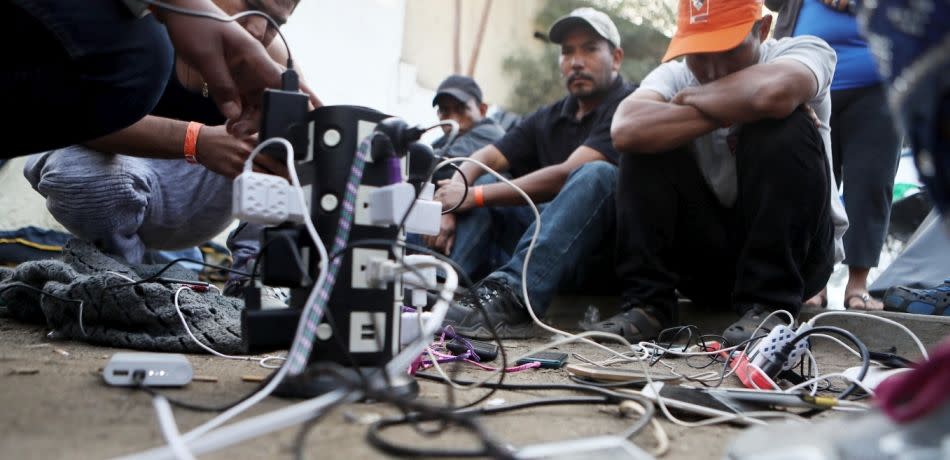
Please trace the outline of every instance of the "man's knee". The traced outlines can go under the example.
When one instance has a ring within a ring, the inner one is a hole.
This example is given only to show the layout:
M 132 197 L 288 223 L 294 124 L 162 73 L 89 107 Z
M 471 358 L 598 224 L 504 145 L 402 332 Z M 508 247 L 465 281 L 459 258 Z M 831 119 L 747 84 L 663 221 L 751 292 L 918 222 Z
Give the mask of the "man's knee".
M 765 150 L 772 151 L 779 151 L 793 149 L 798 150 L 802 148 L 817 147 L 819 151 L 823 153 L 823 143 L 821 135 L 812 118 L 802 110 L 795 110 L 791 115 L 781 119 L 765 119 L 744 125 L 740 135 L 742 144 L 750 146 L 757 151 Z
M 32 156 L 25 166 L 24 174 L 35 190 L 47 199 L 47 207 L 53 216 L 70 230 L 82 237 L 92 237 L 93 229 L 126 225 L 141 221 L 147 205 L 150 191 L 149 180 L 143 169 L 134 167 L 135 159 L 99 153 L 79 146 L 74 146 Z
M 619 173 L 618 167 L 605 161 L 594 161 L 583 164 L 572 172 L 568 179 L 568 183 L 579 183 L 599 192 L 613 193 L 616 186 Z

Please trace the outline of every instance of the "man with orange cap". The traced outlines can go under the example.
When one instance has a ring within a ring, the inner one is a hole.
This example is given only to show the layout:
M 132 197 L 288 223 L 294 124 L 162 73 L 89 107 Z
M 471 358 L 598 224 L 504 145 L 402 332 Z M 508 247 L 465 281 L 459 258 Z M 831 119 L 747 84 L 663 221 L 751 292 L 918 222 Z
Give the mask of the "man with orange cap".
M 675 323 L 676 290 L 698 304 L 716 308 L 733 308 L 742 318 L 723 333 L 732 345 L 749 339 L 754 330 L 772 311 L 785 310 L 796 316 L 804 300 L 822 290 L 836 262 L 843 258 L 841 239 L 848 222 L 836 193 L 830 167 L 829 90 L 837 59 L 833 50 L 821 39 L 805 36 L 778 40 L 768 39 L 773 17 L 763 15 L 761 0 L 680 0 L 677 29 L 661 65 L 645 78 L 638 90 L 623 100 L 614 116 L 611 133 L 615 147 L 622 153 L 618 195 L 618 273 L 624 283 L 623 312 L 590 328 L 622 334 L 630 340 L 654 339 L 661 329 Z M 770 329 L 782 320 L 772 314 L 763 328 Z

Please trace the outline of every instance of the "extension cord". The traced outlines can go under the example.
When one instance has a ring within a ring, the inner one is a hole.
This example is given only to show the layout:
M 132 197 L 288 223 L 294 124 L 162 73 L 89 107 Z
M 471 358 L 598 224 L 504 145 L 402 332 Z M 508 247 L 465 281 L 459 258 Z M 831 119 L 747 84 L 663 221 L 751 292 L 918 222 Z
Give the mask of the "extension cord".
M 809 340 L 805 339 L 797 343 L 789 355 L 783 362 L 779 363 L 777 356 L 778 352 L 782 350 L 785 345 L 793 340 L 798 336 L 811 328 L 811 324 L 803 323 L 796 331 L 784 325 L 779 325 L 773 328 L 765 338 L 759 341 L 756 347 L 750 355 L 753 356 L 752 364 L 761 369 L 767 367 L 775 367 L 781 370 L 789 370 L 801 359 L 805 352 L 809 347 Z M 774 366 L 767 366 L 771 363 Z

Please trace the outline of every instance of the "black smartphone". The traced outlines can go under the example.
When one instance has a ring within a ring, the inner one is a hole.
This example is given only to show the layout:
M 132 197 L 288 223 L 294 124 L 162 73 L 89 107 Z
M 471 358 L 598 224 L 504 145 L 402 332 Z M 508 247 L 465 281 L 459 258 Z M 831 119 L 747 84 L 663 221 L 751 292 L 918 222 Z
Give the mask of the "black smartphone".
M 464 339 L 471 345 L 481 362 L 486 362 L 495 360 L 498 354 L 498 346 L 493 343 L 468 339 Z M 461 355 L 469 349 L 461 339 L 456 338 L 446 344 L 447 349 L 456 355 Z
M 521 365 L 533 362 L 540 362 L 542 368 L 550 368 L 557 369 L 563 367 L 567 361 L 568 355 L 567 353 L 547 351 L 534 354 L 518 360 L 516 364 Z

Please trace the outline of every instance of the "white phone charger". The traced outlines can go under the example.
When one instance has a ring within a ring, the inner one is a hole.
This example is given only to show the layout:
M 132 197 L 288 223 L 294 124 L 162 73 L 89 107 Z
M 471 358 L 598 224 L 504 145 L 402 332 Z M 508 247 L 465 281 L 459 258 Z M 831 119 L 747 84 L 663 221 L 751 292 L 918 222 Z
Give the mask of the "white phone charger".
M 103 377 L 106 383 L 113 386 L 147 386 L 151 387 L 166 386 L 184 386 L 191 382 L 193 375 L 193 369 L 187 358 L 183 354 L 161 353 L 121 352 L 113 355 L 103 370 Z

